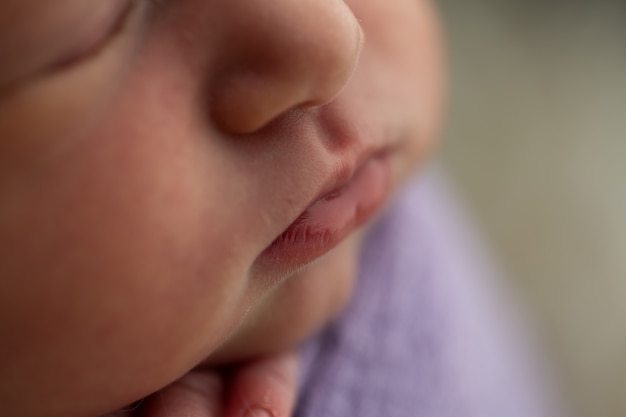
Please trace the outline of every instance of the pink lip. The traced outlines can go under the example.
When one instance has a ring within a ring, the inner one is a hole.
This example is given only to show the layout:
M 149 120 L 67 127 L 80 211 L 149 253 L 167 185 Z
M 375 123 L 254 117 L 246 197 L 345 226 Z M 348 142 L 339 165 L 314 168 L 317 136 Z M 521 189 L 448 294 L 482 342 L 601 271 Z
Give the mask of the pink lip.
M 308 207 L 295 221 L 262 252 L 260 259 L 263 262 L 277 263 L 289 268 L 295 268 L 306 265 L 339 244 L 347 235 L 371 218 L 384 202 L 389 192 L 391 172 L 389 159 L 386 154 L 378 154 L 367 159 L 346 183 L 325 194 Z

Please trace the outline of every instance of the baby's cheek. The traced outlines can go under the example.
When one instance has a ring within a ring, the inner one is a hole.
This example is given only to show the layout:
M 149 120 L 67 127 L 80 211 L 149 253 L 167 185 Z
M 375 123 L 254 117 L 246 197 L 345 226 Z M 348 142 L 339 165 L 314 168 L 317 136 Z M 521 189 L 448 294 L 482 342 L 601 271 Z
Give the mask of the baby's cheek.
M 386 107 L 379 106 L 377 116 L 399 128 L 402 156 L 407 162 L 398 176 L 404 178 L 409 175 L 429 157 L 435 147 L 441 126 L 445 96 L 446 71 L 444 65 L 444 51 L 439 20 L 433 0 L 393 0 L 385 2 L 372 2 L 356 0 L 346 0 L 360 20 L 366 34 L 367 42 L 361 58 L 361 72 L 357 71 L 353 80 L 357 90 L 367 90 L 372 85 L 376 85 L 378 94 L 375 99 L 361 100 L 366 103 L 386 103 Z M 394 30 L 389 30 L 389 22 L 394 22 Z
M 70 158 L 41 174 L 22 177 L 16 187 L 2 187 L 0 218 L 0 325 L 3 341 L 0 345 L 0 402 L 5 410 L 23 410 L 32 407 L 24 416 L 41 416 L 43 406 L 51 416 L 76 417 L 99 413 L 125 404 L 150 393 L 180 376 L 218 345 L 243 313 L 240 303 L 245 287 L 245 268 L 234 260 L 240 255 L 229 251 L 224 212 L 206 203 L 192 163 L 187 158 L 173 158 L 171 152 L 151 150 L 146 141 L 116 133 L 103 137 L 92 137 Z

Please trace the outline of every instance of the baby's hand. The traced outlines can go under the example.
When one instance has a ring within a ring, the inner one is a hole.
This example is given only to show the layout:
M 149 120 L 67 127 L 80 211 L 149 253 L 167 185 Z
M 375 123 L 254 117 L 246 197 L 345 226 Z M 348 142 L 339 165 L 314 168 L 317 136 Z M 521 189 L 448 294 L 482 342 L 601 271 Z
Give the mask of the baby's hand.
M 197 369 L 190 372 L 177 381 L 149 397 L 144 401 L 136 414 L 121 411 L 105 417 L 195 417 L 290 417 L 295 402 L 297 390 L 297 359 L 293 352 L 273 356 L 263 357 L 239 366 L 227 377 L 222 373 L 212 369 Z

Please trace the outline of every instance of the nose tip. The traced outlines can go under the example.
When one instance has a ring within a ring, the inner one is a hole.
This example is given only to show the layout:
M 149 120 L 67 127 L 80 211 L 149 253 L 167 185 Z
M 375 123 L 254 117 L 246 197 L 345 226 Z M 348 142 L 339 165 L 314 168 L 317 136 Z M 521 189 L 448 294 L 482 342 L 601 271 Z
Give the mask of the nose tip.
M 232 20 L 228 26 L 228 34 L 224 38 L 227 62 L 212 84 L 211 99 L 212 116 L 219 127 L 234 133 L 243 134 L 256 131 L 286 111 L 296 108 L 320 105 L 329 102 L 339 93 L 349 80 L 356 66 L 363 43 L 363 35 L 360 25 L 343 0 L 276 0 L 269 2 L 257 2 L 253 1 L 229 2 Z

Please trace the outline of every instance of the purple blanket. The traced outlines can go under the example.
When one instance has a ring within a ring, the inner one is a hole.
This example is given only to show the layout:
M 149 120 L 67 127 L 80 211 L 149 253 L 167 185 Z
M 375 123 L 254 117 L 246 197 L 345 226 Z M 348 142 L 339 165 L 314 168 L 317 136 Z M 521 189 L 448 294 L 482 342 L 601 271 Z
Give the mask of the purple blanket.
M 371 229 L 361 254 L 359 282 L 353 299 L 343 315 L 302 347 L 303 367 L 297 417 L 552 417 L 557 415 L 549 403 L 548 384 L 536 371 L 538 367 L 523 326 L 505 293 L 499 290 L 493 271 L 459 212 L 457 202 L 448 194 L 437 170 L 432 170 L 412 183 Z

